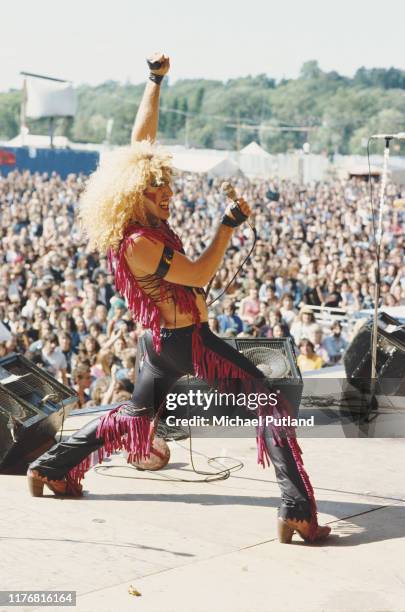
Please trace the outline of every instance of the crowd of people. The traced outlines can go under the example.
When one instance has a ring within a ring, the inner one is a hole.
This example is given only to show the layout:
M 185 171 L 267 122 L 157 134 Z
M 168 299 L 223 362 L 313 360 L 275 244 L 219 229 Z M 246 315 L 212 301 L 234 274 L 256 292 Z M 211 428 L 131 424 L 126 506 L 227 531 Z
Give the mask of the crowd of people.
M 210 307 L 209 323 L 212 330 L 221 335 L 273 338 L 291 336 L 297 348 L 298 364 L 302 371 L 340 362 L 349 339 L 341 323 L 336 321 L 327 329 L 316 322 L 314 307 L 338 309 L 350 318 L 360 311 L 372 308 L 374 299 L 374 228 L 367 183 L 356 180 L 321 183 L 305 188 L 286 181 L 250 181 L 239 177 L 234 187 L 253 207 L 252 221 L 259 237 L 253 253 L 249 256 L 253 240 L 252 230 L 245 224 L 235 232 L 223 265 L 211 285 L 208 302 L 218 298 Z M 135 379 L 135 360 L 137 343 L 144 330 L 133 322 L 124 300 L 114 290 L 113 279 L 104 256 L 89 251 L 78 222 L 78 203 L 86 177 L 71 175 L 64 180 L 59 176 L 15 171 L 0 177 L 0 212 L 2 237 L 0 251 L 0 358 L 13 351 L 21 352 L 77 390 L 80 406 L 114 403 L 131 397 Z M 170 224 L 176 231 L 180 228 L 187 255 L 192 258 L 204 250 L 225 205 L 225 195 L 220 191 L 220 180 L 198 175 L 180 174 L 175 177 Z M 384 220 L 381 259 L 381 303 L 387 306 L 405 305 L 405 273 L 403 212 L 392 205 L 393 200 L 404 196 L 396 185 L 389 185 L 387 190 L 389 203 Z M 248 256 L 239 274 L 234 276 Z

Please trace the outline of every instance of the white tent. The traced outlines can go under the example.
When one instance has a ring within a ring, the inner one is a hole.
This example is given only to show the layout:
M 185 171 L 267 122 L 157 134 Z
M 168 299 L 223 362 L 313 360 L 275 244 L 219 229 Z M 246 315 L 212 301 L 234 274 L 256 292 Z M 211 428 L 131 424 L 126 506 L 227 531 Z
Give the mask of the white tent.
M 271 158 L 271 155 L 255 141 L 252 141 L 251 143 L 242 149 L 241 148 L 240 154 L 245 155 L 254 155 L 267 159 Z
M 274 172 L 274 164 L 273 157 L 256 142 L 253 141 L 245 147 L 235 156 L 243 173 L 250 177 L 269 178 Z
M 188 172 L 203 173 L 218 177 L 225 178 L 240 175 L 241 171 L 240 167 L 236 161 L 231 159 L 227 151 L 223 151 L 200 149 L 188 149 L 184 147 L 175 146 L 173 147 L 167 147 L 173 158 L 173 165 L 178 170 Z

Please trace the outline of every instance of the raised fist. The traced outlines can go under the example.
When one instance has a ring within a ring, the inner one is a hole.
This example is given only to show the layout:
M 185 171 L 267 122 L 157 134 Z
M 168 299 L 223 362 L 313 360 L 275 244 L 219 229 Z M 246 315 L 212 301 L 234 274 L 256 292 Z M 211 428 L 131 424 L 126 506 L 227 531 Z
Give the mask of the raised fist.
M 250 216 L 252 212 L 251 208 L 247 202 L 241 197 L 242 198 L 238 198 L 237 204 L 242 213 L 248 217 Z M 233 203 L 228 204 L 225 210 L 225 215 L 227 215 L 233 218 L 234 218 L 233 212 L 232 210 L 235 206 L 235 202 L 231 202 Z
M 162 76 L 166 75 L 168 73 L 170 66 L 170 61 L 169 57 L 163 54 L 158 52 L 159 53 L 155 53 L 147 58 L 147 61 L 150 71 L 154 74 Z

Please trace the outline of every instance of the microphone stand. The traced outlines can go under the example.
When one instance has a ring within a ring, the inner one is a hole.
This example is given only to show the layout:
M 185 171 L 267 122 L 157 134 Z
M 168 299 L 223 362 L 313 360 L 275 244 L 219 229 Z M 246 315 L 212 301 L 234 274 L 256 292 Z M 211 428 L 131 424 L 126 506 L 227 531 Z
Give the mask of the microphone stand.
M 385 193 L 387 181 L 388 165 L 390 150 L 390 142 L 394 136 L 385 136 L 385 143 L 383 165 L 383 171 L 381 179 L 379 205 L 378 223 L 377 230 L 375 237 L 376 257 L 375 264 L 375 278 L 374 307 L 372 331 L 371 344 L 371 375 L 370 396 L 365 417 L 366 422 L 372 421 L 371 412 L 376 412 L 378 408 L 378 403 L 376 398 L 377 378 L 377 348 L 380 287 L 381 280 L 380 275 L 380 261 L 381 245 L 383 230 L 382 222 L 385 211 Z

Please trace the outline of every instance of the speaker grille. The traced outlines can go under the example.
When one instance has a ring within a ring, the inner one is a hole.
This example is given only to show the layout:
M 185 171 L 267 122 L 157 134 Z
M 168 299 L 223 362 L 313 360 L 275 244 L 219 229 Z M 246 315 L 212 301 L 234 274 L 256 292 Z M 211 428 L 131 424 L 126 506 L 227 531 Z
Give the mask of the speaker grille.
M 261 370 L 269 378 L 300 378 L 299 373 L 295 366 L 295 360 L 291 345 L 286 339 L 259 339 L 259 343 L 257 339 L 237 339 L 236 337 L 235 342 L 236 348 Z
M 240 352 L 245 356 L 260 370 L 264 373 L 267 378 L 285 378 L 289 376 L 290 371 L 290 367 L 288 362 L 284 355 L 279 351 L 273 349 L 259 348 L 246 349 Z
M 235 348 L 263 372 L 268 379 L 286 379 L 301 380 L 301 376 L 295 363 L 294 353 L 291 347 L 291 343 L 286 339 L 241 339 L 237 339 L 222 338 L 228 343 Z M 180 381 L 187 381 L 187 385 L 196 385 L 201 384 L 200 380 L 194 376 L 186 375 L 181 378 Z
M 220 336 L 223 341 L 242 354 L 262 371 L 271 388 L 273 383 L 277 385 L 275 388 L 285 395 L 286 399 L 290 406 L 292 415 L 297 415 L 301 399 L 303 386 L 302 377 L 296 363 L 293 342 L 291 338 L 270 339 L 264 338 L 232 338 Z M 183 393 L 191 389 L 210 392 L 212 388 L 204 381 L 194 376 L 186 375 L 178 379 L 170 391 L 174 393 Z M 137 349 L 136 370 L 138 375 L 144 361 L 145 351 L 145 342 L 142 336 L 139 340 Z M 177 408 L 177 416 L 186 417 L 193 415 L 197 408 L 190 406 Z M 217 406 L 218 414 L 222 414 L 222 407 Z M 246 416 L 241 406 L 241 416 Z
M 33 408 L 22 402 L 20 402 L 4 389 L 0 387 L 0 411 L 4 414 L 11 415 L 15 418 L 21 421 L 24 421 L 30 418 L 38 415 L 37 411 Z

